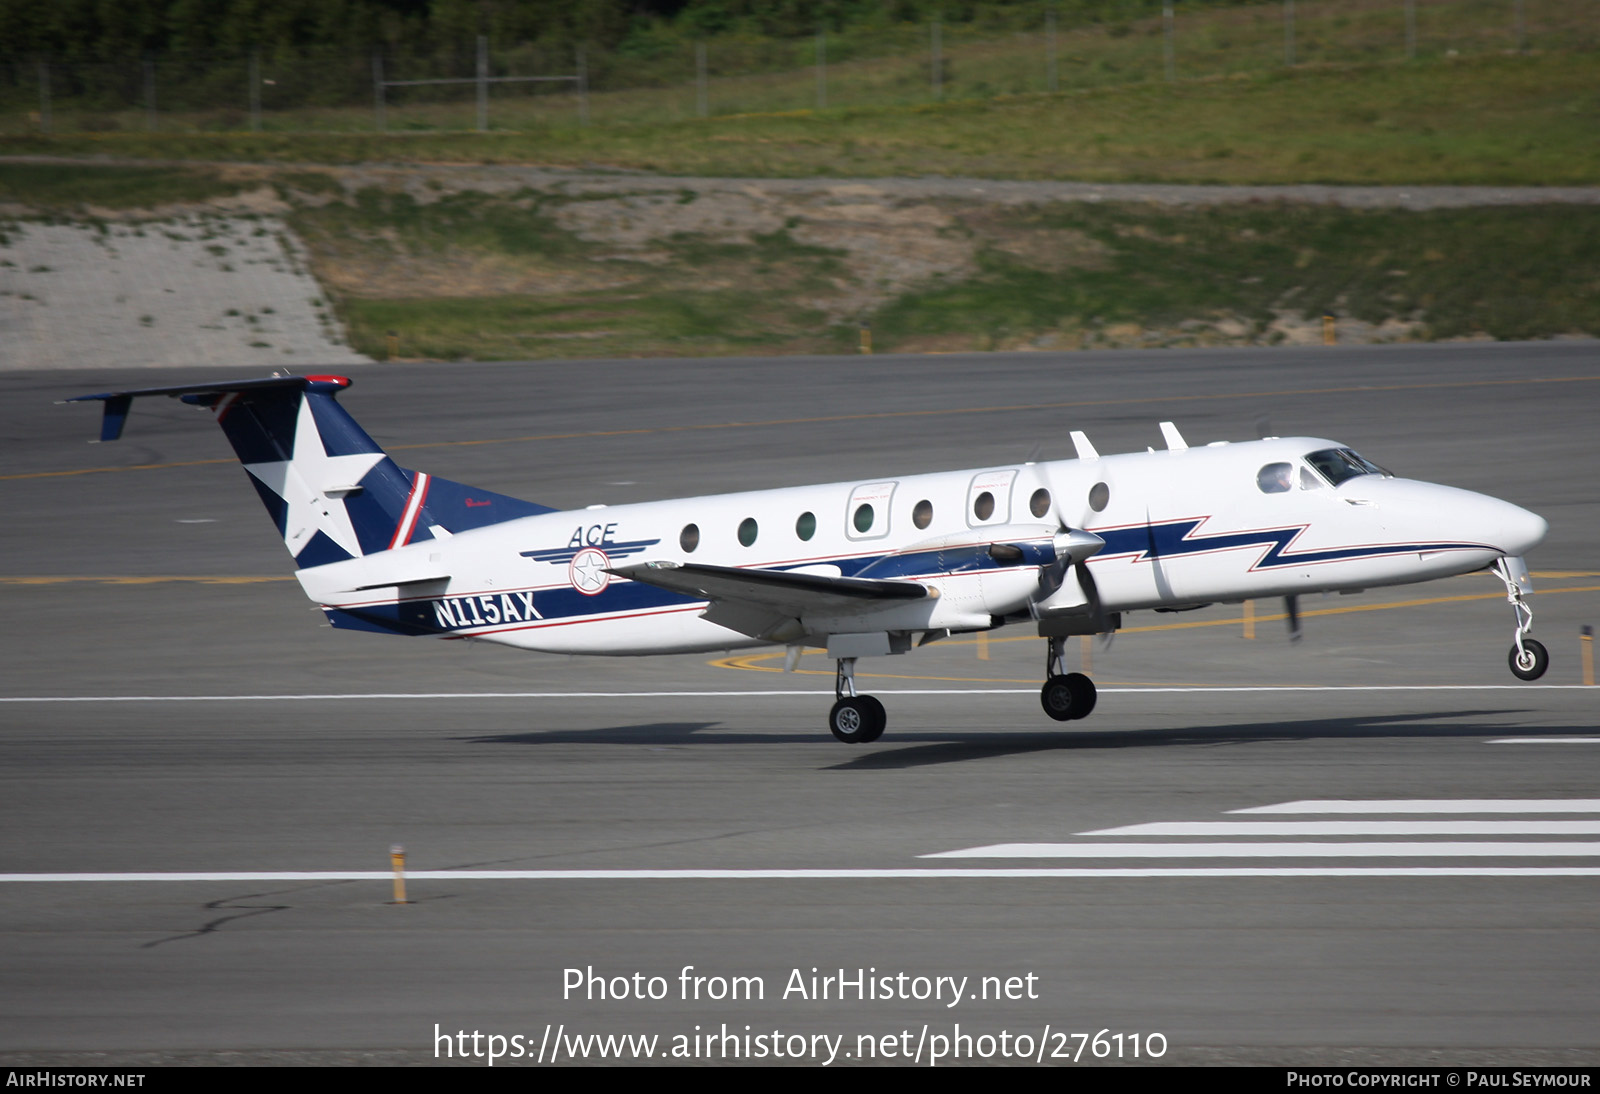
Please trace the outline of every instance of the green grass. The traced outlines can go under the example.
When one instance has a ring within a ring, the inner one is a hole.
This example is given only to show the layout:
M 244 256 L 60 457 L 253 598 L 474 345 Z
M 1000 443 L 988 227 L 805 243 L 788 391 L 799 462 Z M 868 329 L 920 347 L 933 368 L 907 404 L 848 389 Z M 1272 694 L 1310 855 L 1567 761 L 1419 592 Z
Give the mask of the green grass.
M 734 243 L 685 234 L 654 242 L 649 262 L 612 254 L 616 248 L 587 243 L 556 225 L 550 212 L 564 200 L 529 192 L 500 197 L 457 193 L 423 205 L 402 194 L 367 188 L 347 203 L 298 210 L 291 219 L 326 283 L 357 286 L 339 295 L 338 308 L 357 350 L 387 358 L 392 331 L 401 357 L 499 359 L 584 356 L 687 355 L 819 351 L 833 346 L 825 319 L 815 309 L 793 302 L 794 294 L 824 292 L 839 268 L 834 251 L 798 244 L 782 230 Z M 362 272 L 408 263 L 427 272 L 449 267 L 455 274 L 431 296 L 388 295 Z M 539 284 L 539 292 L 503 292 L 497 286 L 523 279 Z
M 441 162 L 523 163 L 694 175 L 773 177 L 941 175 L 997 178 L 1183 182 L 1555 185 L 1600 183 L 1600 67 L 1591 53 L 1548 53 L 1260 70 L 1222 79 L 1131 84 L 1055 94 L 1031 93 L 942 103 L 730 116 L 644 124 L 540 126 L 523 132 L 387 134 L 116 134 L 0 137 L 0 154 L 100 155 L 278 163 Z
M 91 170 L 75 164 L 0 163 L 0 201 L 16 202 L 40 210 L 66 210 L 90 205 L 114 209 L 139 209 L 172 202 L 195 202 L 232 194 L 241 189 L 241 183 L 225 180 L 218 171 L 206 167 L 134 166 L 95 165 Z
M 819 317 L 805 309 L 785 307 L 758 291 L 701 292 L 665 290 L 621 297 L 604 294 L 553 299 L 527 296 L 377 300 L 347 299 L 341 309 L 354 347 L 381 360 L 388 356 L 387 334 L 396 333 L 400 358 L 498 360 L 569 357 L 698 356 L 820 351 L 834 348 L 831 341 L 801 333 Z
M 1043 270 L 992 248 L 984 252 L 981 271 L 968 281 L 904 295 L 873 317 L 874 339 L 886 350 L 931 335 L 959 335 L 985 348 L 1025 345 L 1047 334 L 1115 345 L 1104 332 L 1122 323 L 1156 330 L 1155 343 L 1202 343 L 1217 319 L 1240 320 L 1256 341 L 1270 341 L 1269 324 L 1281 314 L 1313 319 L 1327 312 L 1377 325 L 1393 319 L 1416 324 L 1413 336 L 1427 340 L 1488 335 L 1497 339 L 1529 339 L 1576 332 L 1600 333 L 1600 208 L 1544 206 L 1431 211 L 1355 210 L 1285 204 L 1173 210 L 1134 206 L 1057 205 L 1014 214 L 1008 227 L 1021 232 L 1075 233 L 1101 244 L 1098 261 L 1078 268 Z
M 382 358 L 394 331 L 402 357 L 497 359 L 842 352 L 853 349 L 861 320 L 870 322 L 878 351 L 1270 343 L 1279 339 L 1284 318 L 1317 321 L 1324 312 L 1372 324 L 1401 323 L 1389 337 L 1521 339 L 1600 331 L 1600 208 L 1551 206 L 1433 211 L 1351 210 L 1284 203 L 1181 209 L 1128 205 L 1060 204 L 1019 209 L 951 205 L 958 227 L 977 246 L 977 271 L 964 279 L 924 284 L 866 315 L 825 315 L 804 302 L 836 292 L 850 271 L 837 252 L 799 245 L 783 231 L 739 245 L 682 235 L 663 244 L 667 256 L 648 268 L 628 262 L 627 285 L 556 292 L 389 298 L 346 294 L 339 304 L 357 349 Z M 528 235 L 492 230 L 516 201 L 481 198 L 406 210 L 384 253 L 423 257 L 470 249 L 481 258 L 520 256 L 558 273 L 592 267 L 599 248 L 566 234 L 540 213 Z M 380 215 L 371 196 L 347 212 L 305 211 L 303 233 L 322 262 L 334 261 L 331 240 L 343 241 L 345 262 Z M 469 204 L 479 212 L 484 230 L 449 235 Z

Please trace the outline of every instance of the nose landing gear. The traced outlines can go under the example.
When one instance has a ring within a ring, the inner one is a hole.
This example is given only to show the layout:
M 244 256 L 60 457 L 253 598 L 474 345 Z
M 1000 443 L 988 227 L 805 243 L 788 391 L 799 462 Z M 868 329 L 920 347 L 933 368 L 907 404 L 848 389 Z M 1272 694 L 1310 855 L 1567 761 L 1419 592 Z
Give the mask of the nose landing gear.
M 1528 636 L 1532 626 L 1533 611 L 1526 601 L 1525 593 L 1531 589 L 1531 579 L 1523 560 L 1502 557 L 1491 571 L 1506 585 L 1508 602 L 1512 604 L 1516 620 L 1513 643 L 1508 656 L 1509 669 L 1517 677 L 1525 681 L 1532 681 L 1544 676 L 1549 664 L 1549 654 L 1544 645 Z
M 1064 651 L 1065 637 L 1048 637 L 1046 669 L 1047 679 L 1040 692 L 1041 704 L 1046 714 L 1060 722 L 1088 717 L 1097 702 L 1097 691 L 1091 679 L 1082 673 L 1064 671 Z

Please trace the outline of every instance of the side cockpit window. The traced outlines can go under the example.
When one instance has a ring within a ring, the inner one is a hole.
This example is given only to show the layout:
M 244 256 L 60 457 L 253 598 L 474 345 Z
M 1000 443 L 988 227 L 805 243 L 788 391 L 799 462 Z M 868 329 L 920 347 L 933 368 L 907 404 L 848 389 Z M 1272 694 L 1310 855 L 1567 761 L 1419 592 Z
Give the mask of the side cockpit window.
M 1263 493 L 1272 494 L 1289 492 L 1292 485 L 1292 466 L 1286 462 L 1276 462 L 1265 465 L 1258 473 L 1257 480 L 1258 487 Z
M 1314 468 L 1332 485 L 1337 486 L 1348 480 L 1362 475 L 1371 474 L 1392 477 L 1391 473 L 1363 458 L 1351 448 L 1321 450 L 1307 454 L 1305 460 Z

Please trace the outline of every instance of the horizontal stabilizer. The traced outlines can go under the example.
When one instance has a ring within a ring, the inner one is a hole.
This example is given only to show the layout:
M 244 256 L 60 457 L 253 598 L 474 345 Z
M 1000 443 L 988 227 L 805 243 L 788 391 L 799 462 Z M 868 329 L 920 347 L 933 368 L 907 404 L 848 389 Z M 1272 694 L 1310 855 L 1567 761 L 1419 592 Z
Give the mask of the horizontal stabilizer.
M 216 381 L 204 383 L 128 390 L 79 396 L 60 401 L 64 403 L 99 400 L 105 402 L 100 441 L 113 441 L 120 438 L 134 398 L 150 396 L 214 396 L 251 391 L 288 388 L 304 390 L 320 390 L 332 392 L 350 386 L 351 380 L 335 376 L 274 376 L 254 379 Z

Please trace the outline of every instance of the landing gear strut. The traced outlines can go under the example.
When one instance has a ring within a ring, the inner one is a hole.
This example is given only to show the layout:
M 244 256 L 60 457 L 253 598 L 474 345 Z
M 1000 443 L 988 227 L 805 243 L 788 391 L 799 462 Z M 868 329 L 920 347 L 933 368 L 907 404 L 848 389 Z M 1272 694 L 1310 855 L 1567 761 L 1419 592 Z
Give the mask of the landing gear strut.
M 1527 636 L 1532 628 L 1533 611 L 1526 601 L 1524 592 L 1528 579 L 1526 567 L 1520 560 L 1501 558 L 1491 571 L 1506 585 L 1508 601 L 1512 604 L 1516 620 L 1513 644 L 1509 652 L 1508 661 L 1511 672 L 1520 679 L 1530 681 L 1538 679 L 1546 672 L 1550 660 L 1545 645 Z
M 1046 666 L 1047 679 L 1041 690 L 1041 704 L 1045 712 L 1054 720 L 1065 721 L 1087 717 L 1094 709 L 1097 698 L 1097 691 L 1091 679 L 1082 673 L 1064 671 L 1064 637 L 1049 637 Z
M 881 737 L 886 725 L 886 712 L 881 702 L 871 695 L 857 695 L 854 682 L 855 657 L 838 658 L 836 673 L 836 701 L 829 714 L 829 728 L 837 739 L 845 743 L 869 743 Z

